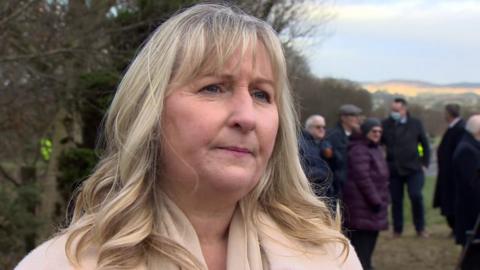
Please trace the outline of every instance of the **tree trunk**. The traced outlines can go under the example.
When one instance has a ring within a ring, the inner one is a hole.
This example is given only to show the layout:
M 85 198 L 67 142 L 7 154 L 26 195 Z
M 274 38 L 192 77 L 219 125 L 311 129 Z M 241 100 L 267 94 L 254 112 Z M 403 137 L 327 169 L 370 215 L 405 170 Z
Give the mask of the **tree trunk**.
M 20 170 L 22 185 L 30 185 L 36 182 L 36 168 L 32 166 L 22 166 Z M 36 239 L 36 234 L 37 233 L 33 232 L 32 233 L 25 235 L 25 250 L 27 253 L 34 249 L 36 245 L 35 241 Z M 30 202 L 26 205 L 27 209 L 26 210 L 33 216 L 35 216 L 36 210 L 36 205 L 34 202 L 33 204 L 31 200 L 27 200 L 25 201 Z
M 75 147 L 82 143 L 82 125 L 75 95 L 77 74 L 75 72 L 75 64 L 74 60 L 70 60 L 65 65 L 65 71 L 63 75 L 68 79 L 64 91 L 65 95 L 58 99 L 59 109 L 54 119 L 54 128 L 52 140 L 52 150 L 44 183 L 42 183 L 42 191 L 43 189 L 40 217 L 44 219 L 50 226 L 45 227 L 41 233 L 41 238 L 46 238 L 51 234 L 63 218 L 62 207 L 66 202 L 63 202 L 57 188 L 57 177 L 59 173 L 58 165 L 61 154 L 69 148 Z
M 55 220 L 55 208 L 57 201 L 58 203 L 59 195 L 57 189 L 58 160 L 65 147 L 65 143 L 61 143 L 68 137 L 68 134 L 63 121 L 68 117 L 65 108 L 60 108 L 56 115 L 52 140 L 52 150 L 47 168 L 47 172 L 44 180 L 41 184 L 42 192 L 41 201 L 41 205 L 39 213 L 40 218 L 48 223 L 51 221 Z M 46 226 L 40 233 L 42 238 L 48 237 L 52 232 L 55 227 L 55 224 L 50 224 L 52 226 Z

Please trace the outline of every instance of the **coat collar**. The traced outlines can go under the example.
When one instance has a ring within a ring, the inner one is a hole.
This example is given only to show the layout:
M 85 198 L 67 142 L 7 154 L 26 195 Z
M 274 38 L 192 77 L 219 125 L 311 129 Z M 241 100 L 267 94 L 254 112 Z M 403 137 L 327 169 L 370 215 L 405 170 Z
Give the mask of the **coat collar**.
M 459 117 L 455 118 L 449 125 L 449 128 L 452 128 L 459 125 L 460 124 L 462 124 L 463 120 L 461 117 Z
M 480 151 L 480 141 L 479 141 L 474 138 L 472 134 L 471 134 L 467 131 L 464 136 L 465 140 L 472 146 L 476 148 Z

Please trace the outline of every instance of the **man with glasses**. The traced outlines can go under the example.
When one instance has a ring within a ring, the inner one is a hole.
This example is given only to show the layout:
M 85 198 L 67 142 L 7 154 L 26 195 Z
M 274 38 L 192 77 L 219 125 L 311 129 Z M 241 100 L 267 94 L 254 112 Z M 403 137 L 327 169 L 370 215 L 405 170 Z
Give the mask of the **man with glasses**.
M 320 146 L 321 155 L 324 160 L 329 161 L 333 157 L 333 153 L 331 145 L 328 140 L 325 139 L 326 131 L 326 123 L 324 117 L 320 115 L 312 115 L 306 120 L 305 124 L 305 128 L 308 133 L 312 136 L 316 143 L 316 144 Z
M 324 140 L 325 134 L 325 119 L 319 115 L 312 115 L 306 120 L 304 130 L 303 129 L 299 141 L 300 155 L 303 169 L 307 177 L 311 183 L 317 196 L 326 197 L 324 196 L 331 197 L 330 178 L 330 170 L 324 159 L 331 158 L 332 156 L 332 152 L 331 147 L 328 142 Z

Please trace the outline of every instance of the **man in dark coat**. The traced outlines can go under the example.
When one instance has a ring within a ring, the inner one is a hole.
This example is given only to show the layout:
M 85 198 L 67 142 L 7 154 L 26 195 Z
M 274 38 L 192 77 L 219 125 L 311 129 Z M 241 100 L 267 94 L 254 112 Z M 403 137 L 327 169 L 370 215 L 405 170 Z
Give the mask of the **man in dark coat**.
M 445 117 L 449 127 L 443 136 L 440 144 L 437 150 L 438 174 L 435 192 L 434 195 L 433 207 L 439 207 L 441 210 L 441 214 L 445 216 L 448 223 L 453 233 L 454 227 L 454 219 L 455 213 L 454 209 L 455 201 L 455 179 L 453 175 L 453 155 L 456 148 L 464 133 L 465 124 L 463 119 L 460 116 L 460 106 L 456 104 L 448 104 L 445 108 Z
M 401 98 L 396 98 L 391 106 L 391 110 L 390 117 L 384 120 L 382 124 L 384 133 L 383 132 L 382 141 L 385 145 L 387 150 L 387 162 L 389 166 L 390 174 L 390 190 L 392 202 L 392 217 L 395 237 L 401 236 L 403 229 L 403 207 L 404 185 L 407 184 L 409 197 L 411 202 L 413 219 L 418 236 L 423 237 L 428 237 L 425 227 L 424 207 L 422 190 L 425 182 L 424 171 L 429 165 L 430 155 L 430 148 L 422 123 L 417 119 L 412 117 L 408 114 L 407 103 L 405 99 Z M 423 150 L 422 156 L 419 152 L 419 144 Z
M 316 144 L 320 147 L 322 160 L 323 159 L 328 162 L 333 158 L 333 151 L 331 143 L 326 139 L 326 122 L 324 117 L 318 114 L 314 114 L 307 118 L 305 122 L 305 129 L 313 138 Z
M 466 231 L 473 229 L 477 218 L 480 213 L 480 115 L 475 115 L 470 117 L 466 124 L 466 131 L 455 151 L 453 159 L 453 164 L 454 176 L 456 180 L 456 188 L 455 215 L 455 236 L 457 244 L 466 245 Z
M 362 110 L 358 107 L 352 104 L 344 104 L 339 109 L 339 121 L 336 126 L 327 132 L 327 139 L 332 145 L 334 153 L 333 162 L 329 163 L 330 166 L 333 172 L 333 183 L 332 183 L 334 195 L 337 198 L 341 198 L 342 188 L 347 179 L 347 169 L 348 165 L 347 156 L 347 147 L 350 136 L 354 130 L 360 130 L 360 117 Z
M 302 167 L 306 175 L 313 187 L 316 195 L 320 197 L 331 197 L 332 192 L 331 185 L 331 171 L 328 165 L 322 158 L 323 146 L 327 145 L 321 141 L 325 134 L 325 122 L 322 116 L 314 115 L 307 119 L 305 126 L 305 130 L 302 130 L 302 133 L 299 139 L 299 148 Z

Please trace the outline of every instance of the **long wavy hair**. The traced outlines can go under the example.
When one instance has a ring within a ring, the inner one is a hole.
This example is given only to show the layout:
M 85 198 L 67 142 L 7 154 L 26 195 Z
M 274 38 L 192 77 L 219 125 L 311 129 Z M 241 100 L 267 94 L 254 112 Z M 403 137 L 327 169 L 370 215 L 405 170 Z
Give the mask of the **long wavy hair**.
M 151 36 L 128 69 L 121 82 L 106 116 L 104 132 L 106 147 L 103 157 L 90 177 L 84 182 L 77 195 L 72 221 L 64 231 L 68 236 L 66 247 L 67 256 L 73 264 L 78 265 L 82 254 L 90 245 L 98 248 L 98 268 L 103 269 L 118 269 L 131 268 L 143 262 L 150 269 L 160 269 L 162 265 L 155 265 L 156 258 L 169 260 L 183 269 L 201 269 L 198 260 L 187 250 L 158 231 L 158 223 L 162 221 L 155 210 L 161 202 L 157 190 L 162 179 L 159 171 L 162 131 L 161 120 L 165 98 L 169 94 L 167 90 L 172 82 L 187 82 L 206 70 L 219 71 L 237 49 L 255 48 L 259 41 L 265 46 L 271 61 L 276 84 L 279 125 L 273 152 L 263 176 L 251 192 L 239 202 L 248 225 L 254 226 L 261 222 L 260 216 L 265 214 L 273 220 L 286 235 L 302 243 L 320 246 L 336 242 L 343 246 L 343 255 L 348 254 L 348 240 L 341 234 L 339 218 L 334 219 L 325 203 L 314 195 L 300 164 L 297 145 L 298 122 L 289 87 L 286 71 L 286 63 L 281 44 L 274 30 L 266 23 L 232 7 L 213 4 L 199 4 L 178 13 L 162 24 Z

